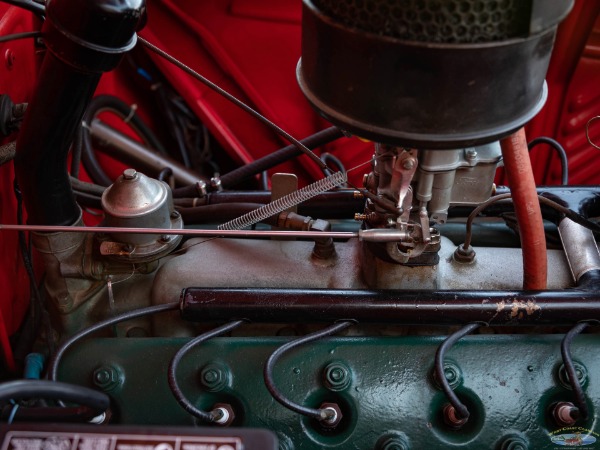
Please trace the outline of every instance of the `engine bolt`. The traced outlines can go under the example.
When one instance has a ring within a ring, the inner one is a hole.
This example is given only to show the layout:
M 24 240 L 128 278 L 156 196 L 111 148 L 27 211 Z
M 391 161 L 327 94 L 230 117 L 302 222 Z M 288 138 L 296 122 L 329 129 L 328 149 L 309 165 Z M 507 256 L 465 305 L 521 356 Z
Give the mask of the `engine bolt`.
M 333 362 L 326 366 L 323 372 L 325 384 L 331 390 L 336 391 L 340 391 L 346 389 L 350 384 L 352 379 L 350 370 L 347 366 L 342 363 L 337 362 Z
M 180 217 L 180 213 L 177 211 L 172 211 L 170 214 L 170 218 L 173 219 L 178 219 Z
M 557 424 L 558 426 L 565 427 L 574 425 L 580 417 L 579 409 L 571 402 L 557 402 L 552 408 L 552 416 Z
M 450 427 L 454 429 L 459 429 L 468 422 L 468 418 L 459 418 L 455 409 L 451 404 L 446 404 L 443 409 L 443 419 L 446 424 Z
M 461 372 L 459 367 L 453 364 L 449 363 L 444 363 L 444 375 L 450 387 L 453 389 L 459 385 L 461 381 Z M 433 380 L 435 383 L 436 387 L 441 388 L 440 383 L 437 376 L 437 373 L 434 369 L 432 373 Z
M 467 249 L 464 248 L 463 243 L 456 248 L 453 254 L 453 260 L 461 264 L 470 264 L 475 261 L 476 253 L 473 248 L 469 245 Z
M 581 386 L 585 386 L 588 380 L 588 376 L 586 368 L 581 364 L 575 362 L 573 363 L 577 378 Z M 569 377 L 569 376 L 563 363 L 558 369 L 558 377 L 561 384 L 564 388 L 572 390 L 572 388 Z
M 294 450 L 294 446 L 290 438 L 286 435 L 278 431 L 277 436 L 279 443 L 279 445 L 278 450 Z
M 132 168 L 127 168 L 129 169 L 125 169 L 122 175 L 124 180 L 133 180 L 135 179 L 137 175 L 137 171 L 136 170 Z
M 375 446 L 375 450 L 409 450 L 410 448 L 407 437 L 402 433 L 395 433 L 391 432 L 393 433 L 388 433 L 379 438 Z
M 164 243 L 167 243 L 171 241 L 171 236 L 167 235 L 163 235 L 160 237 L 160 241 Z
M 471 160 L 472 160 L 476 159 L 478 154 L 476 153 L 478 152 L 473 149 L 466 149 L 465 151 L 465 155 L 466 159 Z
M 403 163 L 402 165 L 405 170 L 412 170 L 415 166 L 415 162 L 414 158 L 407 158 Z
M 216 392 L 220 391 L 229 385 L 230 379 L 229 370 L 224 365 L 217 363 L 208 363 L 201 371 L 200 376 L 202 385 L 210 392 Z
M 498 450 L 528 450 L 529 446 L 528 442 L 520 436 L 510 436 L 503 440 Z
M 124 376 L 121 370 L 111 365 L 101 366 L 94 370 L 93 375 L 93 383 L 102 390 L 107 392 L 112 391 L 116 389 L 121 386 L 124 382 Z

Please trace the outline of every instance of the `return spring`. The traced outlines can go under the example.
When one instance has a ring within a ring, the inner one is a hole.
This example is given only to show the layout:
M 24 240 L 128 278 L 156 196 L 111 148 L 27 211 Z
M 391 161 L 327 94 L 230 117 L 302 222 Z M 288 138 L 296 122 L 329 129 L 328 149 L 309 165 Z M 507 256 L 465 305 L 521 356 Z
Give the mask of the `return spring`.
M 240 230 L 266 219 L 301 203 L 335 187 L 339 186 L 347 181 L 347 172 L 338 172 L 331 175 L 294 192 L 278 199 L 264 206 L 252 211 L 224 224 L 218 226 L 218 230 Z

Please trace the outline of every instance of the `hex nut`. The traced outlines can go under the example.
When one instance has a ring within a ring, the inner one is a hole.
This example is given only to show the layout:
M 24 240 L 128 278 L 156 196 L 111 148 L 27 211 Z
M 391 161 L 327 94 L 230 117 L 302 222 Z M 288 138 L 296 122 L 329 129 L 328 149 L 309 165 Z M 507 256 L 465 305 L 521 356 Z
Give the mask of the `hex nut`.
M 582 387 L 587 384 L 588 378 L 587 369 L 581 364 L 577 362 L 573 362 L 576 374 L 579 382 Z M 572 386 L 567 372 L 563 363 L 558 369 L 558 377 L 559 381 L 563 387 L 567 389 L 572 390 Z
M 459 385 L 461 381 L 462 375 L 460 368 L 454 364 L 445 362 L 443 367 L 444 369 L 444 375 L 450 387 L 454 389 Z M 435 367 L 432 371 L 432 378 L 437 388 L 441 390 L 441 385 L 436 372 Z
M 466 264 L 470 264 L 475 261 L 476 253 L 473 248 L 469 245 L 467 249 L 464 249 L 464 247 L 461 243 L 457 248 L 453 254 L 453 258 L 457 263 Z
M 109 365 L 104 365 L 106 366 L 101 366 L 94 370 L 92 377 L 93 383 L 99 388 L 106 392 L 114 390 L 118 388 L 123 384 L 124 380 L 123 374 L 121 370 L 113 366 Z
M 389 432 L 380 437 L 377 442 L 375 446 L 375 450 L 409 450 L 410 446 L 408 440 L 408 439 L 404 433 L 396 432 Z
M 216 392 L 220 391 L 229 385 L 230 379 L 230 374 L 228 368 L 221 364 L 212 362 L 203 367 L 200 373 L 200 381 L 205 388 L 210 392 Z
M 334 391 L 340 391 L 346 389 L 350 384 L 352 380 L 352 375 L 350 369 L 344 364 L 340 362 L 333 362 L 328 364 L 323 371 L 323 377 L 325 386 Z

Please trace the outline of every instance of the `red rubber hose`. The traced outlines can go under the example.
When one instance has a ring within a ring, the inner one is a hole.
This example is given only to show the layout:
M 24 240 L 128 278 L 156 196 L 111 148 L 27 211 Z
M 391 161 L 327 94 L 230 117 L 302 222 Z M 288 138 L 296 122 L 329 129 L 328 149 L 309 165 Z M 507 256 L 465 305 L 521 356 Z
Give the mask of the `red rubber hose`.
M 527 146 L 525 131 L 521 129 L 501 141 L 501 145 L 504 164 L 512 196 L 520 233 L 521 244 L 523 256 L 523 290 L 542 290 L 547 288 L 547 254 L 545 236 L 540 206 L 537 195 L 535 182 Z

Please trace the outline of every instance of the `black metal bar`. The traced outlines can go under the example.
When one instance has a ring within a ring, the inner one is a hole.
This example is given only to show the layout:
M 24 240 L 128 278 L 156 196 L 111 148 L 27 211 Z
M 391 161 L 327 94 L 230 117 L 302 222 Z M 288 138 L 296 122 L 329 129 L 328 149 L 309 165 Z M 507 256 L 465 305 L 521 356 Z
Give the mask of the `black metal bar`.
M 584 320 L 600 320 L 600 292 L 581 290 L 543 291 L 400 291 L 304 289 L 253 289 L 234 288 L 216 289 L 191 287 L 183 290 L 181 297 L 181 316 L 186 320 L 202 322 L 243 319 L 254 322 L 287 323 L 303 322 L 320 323 L 346 319 L 366 323 L 390 323 L 402 325 L 454 325 L 475 322 L 484 322 L 490 325 L 571 325 Z

